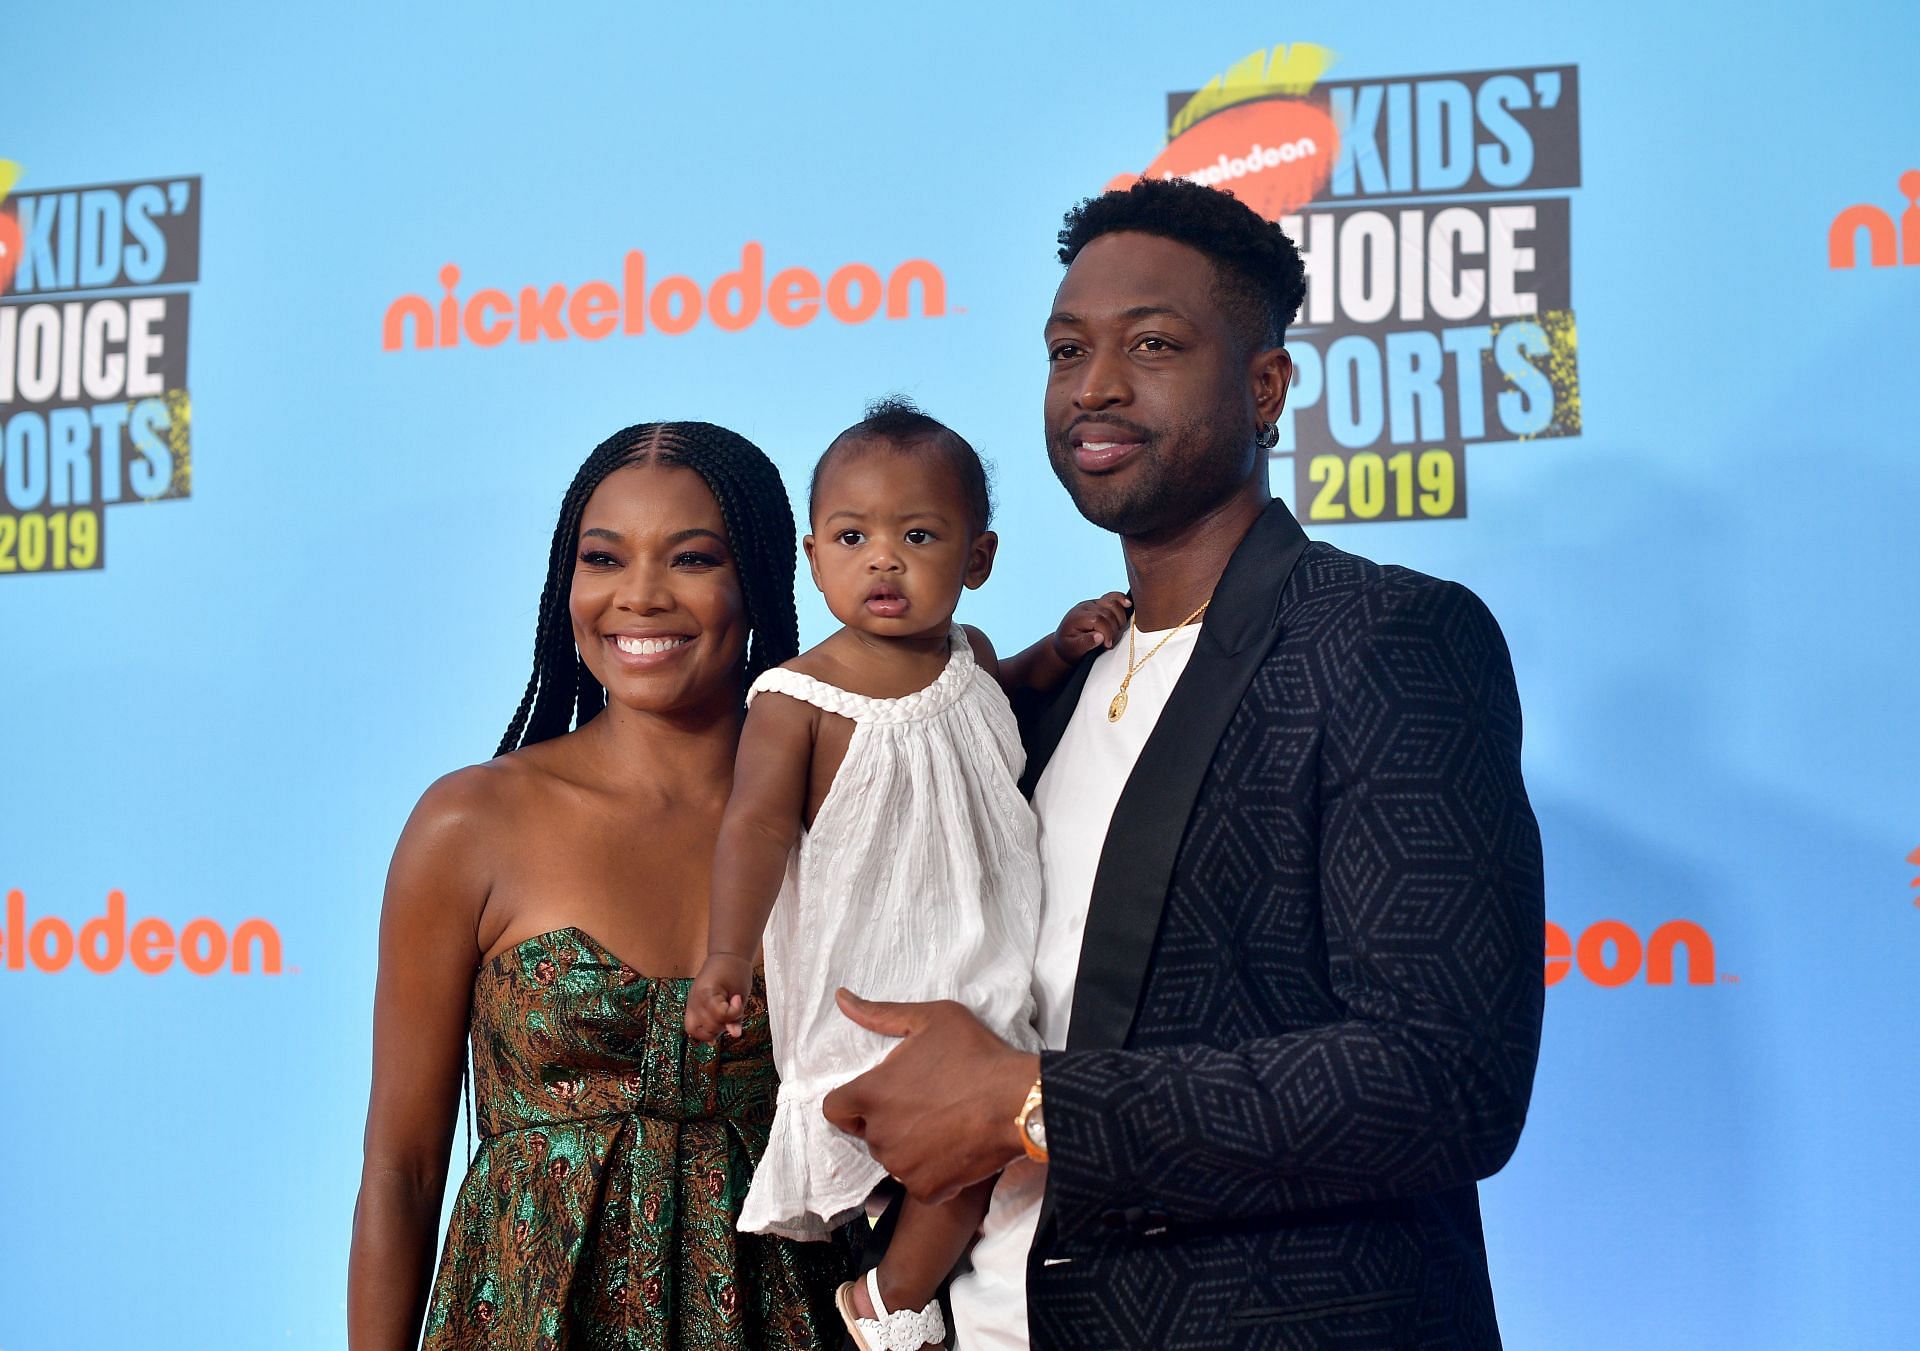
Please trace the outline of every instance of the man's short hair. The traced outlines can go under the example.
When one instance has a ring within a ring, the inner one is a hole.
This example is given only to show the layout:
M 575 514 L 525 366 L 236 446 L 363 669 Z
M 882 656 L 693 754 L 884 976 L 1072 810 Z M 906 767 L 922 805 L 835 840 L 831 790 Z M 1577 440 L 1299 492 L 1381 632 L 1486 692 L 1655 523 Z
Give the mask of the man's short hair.
M 864 418 L 840 433 L 815 465 L 809 485 L 809 519 L 814 515 L 820 480 L 830 462 L 849 445 L 861 442 L 884 445 L 901 454 L 927 450 L 946 460 L 959 479 L 968 508 L 970 534 L 976 536 L 989 528 L 992 515 L 992 497 L 987 467 L 969 442 L 945 424 L 922 411 L 911 401 L 895 394 L 867 404 Z
M 1111 233 L 1130 231 L 1171 239 L 1195 249 L 1210 258 L 1216 270 L 1216 293 L 1229 310 L 1245 340 L 1256 349 L 1281 345 L 1306 291 L 1304 268 L 1295 244 L 1276 223 L 1267 220 L 1227 192 L 1179 178 L 1141 179 L 1130 187 L 1083 200 L 1068 212 L 1058 237 L 1060 262 L 1068 266 L 1091 241 Z

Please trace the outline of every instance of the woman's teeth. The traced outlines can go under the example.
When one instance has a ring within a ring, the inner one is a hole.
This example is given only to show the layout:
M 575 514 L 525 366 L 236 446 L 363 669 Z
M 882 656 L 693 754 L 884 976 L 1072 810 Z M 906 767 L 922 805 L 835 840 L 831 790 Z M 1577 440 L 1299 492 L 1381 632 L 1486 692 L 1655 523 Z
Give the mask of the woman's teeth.
M 630 655 L 656 655 L 670 650 L 691 641 L 689 637 L 644 638 L 624 636 L 615 636 L 614 641 L 619 650 Z

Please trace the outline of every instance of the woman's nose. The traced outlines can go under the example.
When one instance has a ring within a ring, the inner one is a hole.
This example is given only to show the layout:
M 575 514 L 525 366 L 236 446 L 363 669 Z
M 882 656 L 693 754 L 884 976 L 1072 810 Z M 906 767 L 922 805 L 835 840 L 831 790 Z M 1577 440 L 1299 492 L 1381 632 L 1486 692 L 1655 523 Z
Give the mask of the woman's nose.
M 623 580 L 617 600 L 622 607 L 641 614 L 659 613 L 674 608 L 674 599 L 665 569 L 649 567 L 630 568 Z

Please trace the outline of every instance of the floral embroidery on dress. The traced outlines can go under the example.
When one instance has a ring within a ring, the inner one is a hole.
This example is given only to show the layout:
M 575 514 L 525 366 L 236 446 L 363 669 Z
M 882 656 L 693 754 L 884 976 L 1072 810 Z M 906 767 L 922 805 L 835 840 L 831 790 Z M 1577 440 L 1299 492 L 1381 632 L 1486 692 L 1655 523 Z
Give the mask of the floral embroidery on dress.
M 741 1202 L 766 1143 L 778 1092 L 763 992 L 748 1002 L 742 1036 L 715 1048 L 686 1040 L 682 1026 L 687 981 L 641 977 L 577 928 L 531 937 L 480 969 L 473 988 L 472 1042 L 478 1146 L 457 1197 L 426 1320 L 423 1351 L 462 1351 L 476 1347 L 706 1351 L 837 1347 L 842 1332 L 832 1292 L 851 1272 L 841 1243 L 798 1243 L 735 1231 Z

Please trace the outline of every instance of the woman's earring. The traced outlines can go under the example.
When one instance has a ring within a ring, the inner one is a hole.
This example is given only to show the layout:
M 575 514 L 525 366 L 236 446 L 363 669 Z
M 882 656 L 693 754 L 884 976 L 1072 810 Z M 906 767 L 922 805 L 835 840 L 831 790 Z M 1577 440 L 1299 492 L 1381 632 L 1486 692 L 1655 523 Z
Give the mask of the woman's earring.
M 1257 428 L 1256 444 L 1263 450 L 1271 450 L 1278 444 L 1278 430 L 1277 423 L 1258 423 Z

